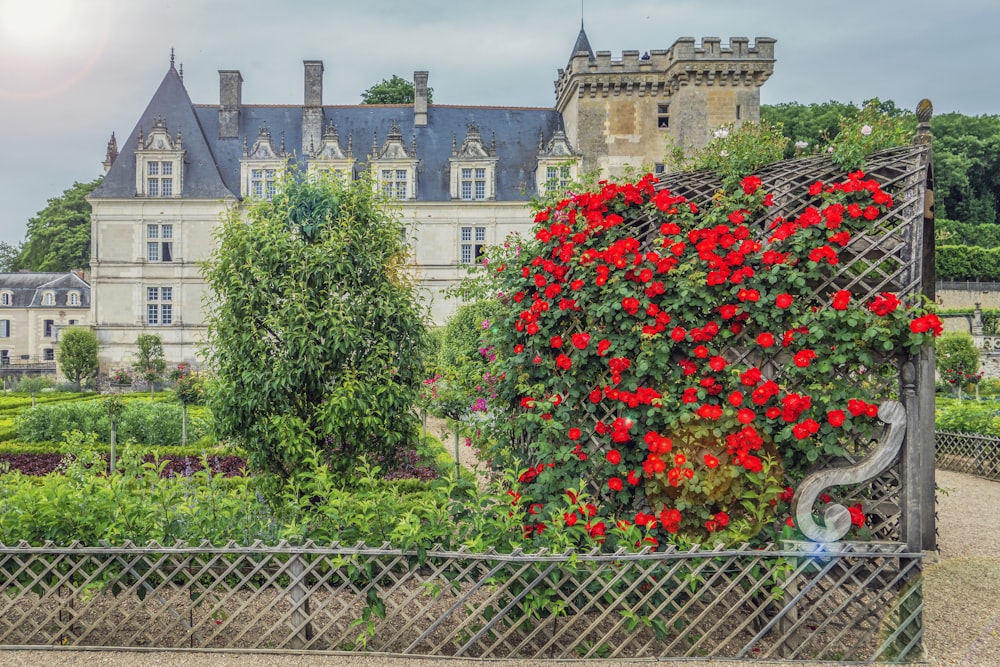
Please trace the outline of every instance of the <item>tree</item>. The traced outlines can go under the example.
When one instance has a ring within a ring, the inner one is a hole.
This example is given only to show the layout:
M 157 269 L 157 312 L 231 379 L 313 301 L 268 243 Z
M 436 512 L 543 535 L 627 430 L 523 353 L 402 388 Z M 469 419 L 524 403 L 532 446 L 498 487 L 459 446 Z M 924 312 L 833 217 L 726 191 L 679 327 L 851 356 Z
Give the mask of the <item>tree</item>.
M 154 334 L 140 334 L 137 338 L 136 343 L 137 351 L 136 360 L 133 366 L 139 376 L 149 384 L 152 399 L 155 388 L 155 383 L 161 379 L 166 366 L 161 338 Z
M 83 380 L 93 377 L 98 372 L 98 341 L 94 332 L 89 329 L 77 327 L 72 327 L 61 331 L 58 352 L 59 365 L 64 375 L 79 389 Z
M 247 450 L 249 468 L 280 483 L 312 470 L 317 461 L 345 474 L 353 470 L 361 455 L 390 462 L 418 437 L 419 421 L 413 408 L 423 375 L 424 315 L 405 270 L 407 259 L 403 223 L 385 207 L 369 179 L 344 185 L 335 179 L 299 180 L 289 176 L 272 202 L 258 201 L 242 215 L 235 213 L 217 229 L 217 247 L 206 268 L 206 281 L 214 293 L 209 321 L 207 356 L 217 381 L 209 397 L 218 435 Z
M 60 196 L 49 200 L 47 206 L 28 222 L 25 242 L 21 246 L 19 254 L 11 269 L 46 272 L 62 272 L 89 267 L 91 222 L 91 207 L 85 198 L 102 182 L 100 177 L 88 183 L 75 183 Z
M 0 273 L 16 272 L 18 258 L 21 252 L 21 245 L 15 246 L 6 242 L 0 241 Z
M 415 99 L 415 88 L 414 83 L 394 74 L 390 79 L 385 79 L 366 90 L 361 95 L 361 104 L 413 104 Z M 427 89 L 427 98 L 428 104 L 432 102 L 433 87 Z
M 964 333 L 947 333 L 936 341 L 936 364 L 938 372 L 943 380 L 953 386 L 959 395 L 963 387 L 969 384 L 977 383 L 982 376 L 977 374 L 980 366 L 979 352 L 971 335 Z

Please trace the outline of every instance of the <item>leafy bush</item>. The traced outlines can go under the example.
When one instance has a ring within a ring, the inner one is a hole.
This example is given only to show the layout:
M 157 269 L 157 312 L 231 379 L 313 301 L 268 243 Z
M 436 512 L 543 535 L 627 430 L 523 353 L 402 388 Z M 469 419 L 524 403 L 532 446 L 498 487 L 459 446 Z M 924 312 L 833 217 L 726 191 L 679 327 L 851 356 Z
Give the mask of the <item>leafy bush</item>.
M 14 420 L 18 439 L 28 442 L 55 442 L 61 440 L 65 432 L 74 430 L 89 434 L 95 434 L 101 442 L 110 442 L 110 422 L 104 401 L 80 401 L 40 405 L 25 410 Z M 148 445 L 175 445 L 181 443 L 181 409 L 178 405 L 140 400 L 131 400 L 125 402 L 118 426 L 118 441 L 130 440 Z M 189 429 L 192 439 L 198 439 L 210 433 L 212 424 L 208 418 L 192 416 L 189 420 Z
M 938 398 L 935 416 L 935 426 L 937 430 L 988 435 L 1000 436 L 1000 409 L 995 401 L 983 402 L 964 400 L 950 400 Z

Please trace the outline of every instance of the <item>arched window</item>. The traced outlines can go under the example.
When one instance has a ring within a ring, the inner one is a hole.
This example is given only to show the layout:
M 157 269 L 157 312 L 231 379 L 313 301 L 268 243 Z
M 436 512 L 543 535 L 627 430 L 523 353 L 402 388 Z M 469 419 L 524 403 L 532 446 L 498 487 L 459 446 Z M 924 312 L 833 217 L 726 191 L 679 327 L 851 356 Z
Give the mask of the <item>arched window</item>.
M 42 305 L 47 306 L 55 306 L 55 296 L 53 292 L 44 292 L 42 299 Z
M 0 292 L 0 306 L 12 306 L 12 293 L 8 291 Z
M 78 292 L 70 292 L 68 296 L 68 305 L 73 306 L 80 306 L 80 296 Z

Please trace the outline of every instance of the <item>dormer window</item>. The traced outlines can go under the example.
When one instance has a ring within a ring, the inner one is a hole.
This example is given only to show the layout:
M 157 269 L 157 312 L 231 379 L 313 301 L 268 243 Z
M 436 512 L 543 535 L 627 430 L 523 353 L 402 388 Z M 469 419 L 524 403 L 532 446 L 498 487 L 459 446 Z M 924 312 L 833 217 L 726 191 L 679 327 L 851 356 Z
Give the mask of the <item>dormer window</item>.
M 54 292 L 47 291 L 42 294 L 42 306 L 55 306 L 55 296 Z
M 241 162 L 241 184 L 242 196 L 258 200 L 271 201 L 277 192 L 277 185 L 287 164 L 288 158 L 283 134 L 278 149 L 273 144 L 269 129 L 265 126 L 260 128 L 258 136 L 252 148 L 248 148 L 248 142 L 244 136 L 243 155 Z
M 0 294 L 0 306 L 11 306 L 13 302 L 13 294 L 9 291 L 2 291 Z
M 453 136 L 452 156 L 449 160 L 451 177 L 451 198 L 466 201 L 496 200 L 496 190 L 495 179 L 497 158 L 495 154 L 495 138 L 489 147 L 483 145 L 480 131 L 475 124 L 469 126 L 466 136 L 460 149 L 457 144 L 457 137 Z
M 180 131 L 173 140 L 168 133 L 165 119 L 157 118 L 148 137 L 144 137 L 140 127 L 138 142 L 139 146 L 136 150 L 136 192 L 138 196 L 154 198 L 170 198 L 179 196 L 181 192 L 184 152 L 182 148 L 182 140 Z
M 71 306 L 79 306 L 81 305 L 79 292 L 72 291 L 68 293 L 67 305 Z
M 342 182 L 347 183 L 353 180 L 354 169 L 353 144 L 352 139 L 348 137 L 348 146 L 346 152 L 341 145 L 335 125 L 331 121 L 325 128 L 320 146 L 311 149 L 307 173 L 312 174 L 329 173 Z
M 554 189 L 565 191 L 578 177 L 579 158 L 572 148 L 563 130 L 557 130 L 553 135 L 548 144 L 543 146 L 541 133 L 539 137 L 539 152 L 536 173 L 536 187 L 539 194 L 544 194 L 548 191 Z
M 379 149 L 376 135 L 373 139 L 373 151 L 370 162 L 376 185 L 385 197 L 399 201 L 415 200 L 417 193 L 417 168 L 419 161 L 416 157 L 416 148 L 415 139 L 410 149 L 404 144 L 398 126 L 392 126 L 386 141 Z

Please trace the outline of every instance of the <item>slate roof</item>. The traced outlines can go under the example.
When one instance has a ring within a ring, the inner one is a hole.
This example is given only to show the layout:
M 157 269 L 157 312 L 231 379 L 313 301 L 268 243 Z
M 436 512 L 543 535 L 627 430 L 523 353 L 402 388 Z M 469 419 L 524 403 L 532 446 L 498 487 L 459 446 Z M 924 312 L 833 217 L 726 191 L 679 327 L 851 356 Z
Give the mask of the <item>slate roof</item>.
M 20 272 L 18 273 L 0 273 L 0 292 L 9 290 L 12 294 L 12 301 L 9 307 L 22 308 L 32 307 L 47 308 L 72 308 L 89 309 L 91 286 L 74 273 L 46 273 Z M 42 305 L 42 293 L 50 290 L 54 292 L 55 302 L 54 306 Z M 80 304 L 76 306 L 68 306 L 68 294 L 72 289 L 80 293 Z
M 581 28 L 570 56 L 570 61 L 578 53 L 583 52 L 587 53 L 590 59 L 594 59 L 595 55 L 584 29 L 583 22 L 581 18 Z
M 417 201 L 450 201 L 449 167 L 453 138 L 461 145 L 470 124 L 477 125 L 487 148 L 495 137 L 497 164 L 497 200 L 527 201 L 533 193 L 540 132 L 544 145 L 562 125 L 561 115 L 553 108 L 449 106 L 428 105 L 428 119 L 426 127 L 414 127 L 413 105 L 388 105 L 324 106 L 322 128 L 331 121 L 336 125 L 341 145 L 346 152 L 349 138 L 353 140 L 353 153 L 358 169 L 365 169 L 375 135 L 380 148 L 393 125 L 398 126 L 408 151 L 415 137 L 418 166 Z M 172 65 L 99 187 L 90 196 L 94 198 L 129 198 L 135 196 L 135 152 L 140 126 L 147 134 L 157 116 L 163 117 L 172 138 L 180 129 L 186 154 L 182 198 L 213 198 L 240 197 L 240 165 L 244 137 L 252 147 L 262 126 L 268 126 L 274 146 L 279 147 L 283 133 L 287 152 L 295 152 L 299 167 L 305 167 L 302 145 L 302 105 L 241 105 L 239 138 L 220 139 L 217 105 L 193 105 L 176 70 Z

